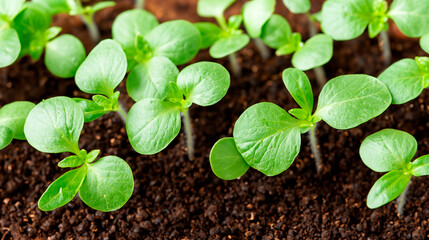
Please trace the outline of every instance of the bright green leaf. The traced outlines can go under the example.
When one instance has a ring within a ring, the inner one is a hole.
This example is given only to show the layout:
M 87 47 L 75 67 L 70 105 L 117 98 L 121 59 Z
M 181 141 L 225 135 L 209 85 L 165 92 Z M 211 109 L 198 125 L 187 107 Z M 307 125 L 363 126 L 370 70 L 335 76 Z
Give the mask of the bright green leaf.
M 106 8 L 115 6 L 115 1 L 102 1 L 97 3 L 92 6 L 92 12 L 95 13 L 101 10 Z
M 210 153 L 210 162 L 212 170 L 216 176 L 222 179 L 227 180 L 232 180 L 242 176 L 246 173 L 249 168 L 249 166 L 246 162 L 242 157 L 238 151 L 233 138 L 229 137 L 230 138 L 223 138 L 216 142 L 212 149 Z
M 418 158 L 414 161 L 412 163 L 412 174 L 417 177 L 422 176 L 429 175 L 429 155 L 425 155 Z
M 231 16 L 228 20 L 228 29 L 235 30 L 237 30 L 241 25 L 243 21 L 243 16 L 241 15 L 235 15 Z
M 423 50 L 427 53 L 429 53 L 429 33 L 427 34 L 425 34 L 420 40 L 420 45 Z
M 211 47 L 209 51 L 210 55 L 214 58 L 220 58 L 225 57 L 240 50 L 246 46 L 249 43 L 250 39 L 246 34 L 240 34 L 236 35 L 232 35 L 225 38 L 222 38 L 215 42 Z
M 277 49 L 289 43 L 290 39 L 292 36 L 292 31 L 290 26 L 286 19 L 279 15 L 274 14 L 262 28 L 261 38 L 263 42 L 273 49 Z
M 90 163 L 94 161 L 98 156 L 100 154 L 100 150 L 95 150 L 91 151 L 91 152 L 87 154 L 85 161 L 85 162 Z
M 2 15 L 6 15 L 8 21 L 12 21 L 19 12 L 21 12 L 24 6 L 24 4 L 25 0 L 0 0 L 0 16 Z
M 71 10 L 70 9 L 67 3 L 67 0 L 32 0 L 32 1 L 45 6 L 49 11 L 51 15 L 55 15 L 61 13 L 67 13 Z
M 0 126 L 0 150 L 4 148 L 10 144 L 13 139 L 13 134 L 12 130 L 7 127 Z
M 21 46 L 17 32 L 13 29 L 3 29 L 5 30 L 0 30 L 0 68 L 2 68 L 11 65 L 18 58 L 21 48 Z
M 97 104 L 93 101 L 85 99 L 79 98 L 73 98 L 73 100 L 79 104 L 82 109 L 84 113 L 84 122 L 90 122 L 94 120 L 95 120 L 103 115 L 108 112 L 108 111 L 103 108 L 105 107 L 102 107 Z
M 220 28 L 216 25 L 212 23 L 206 22 L 199 22 L 201 23 L 196 23 L 194 24 L 198 29 L 201 35 L 201 43 L 200 47 L 201 49 L 205 49 L 211 46 L 221 37 L 222 29 Z
M 333 55 L 333 40 L 330 36 L 323 34 L 317 34 L 306 42 L 303 47 L 296 52 L 293 56 L 292 61 L 293 66 L 296 68 L 304 71 L 312 69 L 323 65 L 330 61 Z
M 388 14 L 393 20 L 400 30 L 406 35 L 410 37 L 420 37 L 425 34 L 429 32 L 429 1 L 413 0 L 394 0 L 391 5 Z
M 313 108 L 313 104 L 314 100 L 313 95 L 312 88 L 309 80 L 305 73 L 299 70 L 293 68 L 289 68 L 283 71 L 283 81 L 285 85 L 289 92 L 300 107 L 306 111 L 307 113 L 312 114 Z
M 58 166 L 62 168 L 69 168 L 78 167 L 82 165 L 85 161 L 80 157 L 76 155 L 72 155 L 68 157 L 67 157 L 58 163 Z
M 311 5 L 310 0 L 283 0 L 284 5 L 293 13 L 297 14 L 309 12 Z
M 274 0 L 251 0 L 253 1 L 246 2 L 243 6 L 242 12 L 244 20 L 244 24 L 247 31 L 250 37 L 254 38 L 258 38 L 261 36 L 262 30 L 263 25 L 267 22 L 274 13 L 276 1 Z
M 104 108 L 104 109 L 108 109 L 112 108 L 112 101 L 111 99 L 106 97 L 102 95 L 96 95 L 92 96 L 93 101 L 98 105 Z
M 36 105 L 33 103 L 25 101 L 18 101 L 10 103 L 4 106 L 0 109 L 0 126 L 6 127 L 10 129 L 13 134 L 13 138 L 21 140 L 25 140 L 26 138 L 24 132 L 24 125 L 27 117 L 29 113 Z
M 237 0 L 198 0 L 197 11 L 199 16 L 206 17 L 217 17 L 222 16 L 225 10 Z

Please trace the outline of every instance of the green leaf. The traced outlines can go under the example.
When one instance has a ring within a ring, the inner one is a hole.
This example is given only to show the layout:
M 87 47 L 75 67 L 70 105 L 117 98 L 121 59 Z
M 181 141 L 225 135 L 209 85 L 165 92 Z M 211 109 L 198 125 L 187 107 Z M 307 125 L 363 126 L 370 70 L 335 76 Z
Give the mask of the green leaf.
M 24 125 L 27 117 L 30 111 L 36 106 L 34 103 L 25 101 L 18 101 L 10 103 L 4 106 L 0 109 L 0 126 L 9 128 L 12 132 L 13 138 L 21 140 L 26 140 L 24 132 Z
M 230 83 L 230 74 L 223 66 L 217 63 L 209 62 L 198 62 L 183 69 L 177 77 L 177 84 L 182 93 L 185 95 L 187 101 L 190 101 L 201 106 L 209 106 L 214 104 L 221 100 L 227 93 Z
M 150 32 L 146 37 L 146 39 L 153 50 L 154 56 L 163 56 L 168 58 L 177 65 L 180 65 L 188 62 L 198 53 L 201 40 L 200 34 L 197 28 L 190 22 L 183 20 L 176 20 L 163 23 Z
M 391 129 L 384 129 L 367 137 L 362 143 L 359 151 L 362 159 L 365 164 L 374 171 L 379 172 L 385 172 L 393 170 L 400 170 L 405 169 L 417 151 L 417 142 L 412 135 L 402 131 Z
M 313 110 L 313 104 L 314 100 L 313 95 L 312 88 L 309 80 L 305 73 L 299 70 L 293 68 L 289 68 L 283 71 L 283 81 L 287 89 L 294 99 L 302 109 L 311 115 Z
M 62 29 L 61 27 L 57 27 L 53 26 L 53 27 L 48 28 L 44 33 L 46 40 L 51 40 L 56 37 L 60 33 Z
M 206 22 L 199 22 L 201 23 L 196 23 L 194 24 L 198 29 L 201 35 L 201 42 L 200 47 L 201 49 L 205 49 L 211 46 L 221 37 L 222 29 L 220 28 L 216 25 L 212 23 Z
M 18 35 L 15 29 L 3 29 L 5 30 L 0 30 L 0 68 L 2 68 L 10 65 L 15 62 L 19 55 L 21 48 L 21 46 Z
M 93 101 L 81 98 L 73 98 L 74 101 L 79 104 L 79 105 L 82 109 L 84 113 L 84 122 L 90 122 L 94 120 L 95 120 L 103 115 L 108 112 L 108 111 L 103 108 L 105 107 L 102 107 L 97 104 Z
M 372 209 L 374 209 L 384 205 L 391 201 L 400 195 L 405 189 L 411 178 L 412 174 L 404 174 L 404 172 L 398 170 L 394 170 L 382 176 L 379 180 L 378 179 L 371 189 L 368 195 L 367 200 L 367 206 Z
M 307 112 L 309 111 L 299 108 L 293 108 L 295 109 L 291 109 L 288 111 L 289 113 L 290 114 L 298 119 L 303 120 L 309 120 L 307 119 L 311 116 L 312 112 Z
M 247 2 L 243 5 L 242 12 L 244 20 L 244 24 L 247 32 L 250 37 L 255 38 L 260 38 L 262 32 L 262 28 L 264 24 L 268 21 L 273 14 L 274 13 L 276 1 L 274 0 L 254 0 Z
M 69 168 L 78 167 L 82 165 L 85 161 L 85 160 L 80 157 L 76 155 L 72 155 L 68 157 L 67 157 L 58 163 L 58 166 L 62 168 Z
M 134 181 L 131 169 L 125 161 L 115 156 L 108 156 L 102 158 L 93 164 L 88 165 L 87 175 L 79 191 L 79 194 L 83 202 L 92 208 L 100 211 L 107 212 L 116 210 L 122 207 L 132 195 L 134 187 Z
M 429 33 L 424 35 L 423 36 L 420 40 L 420 45 L 423 50 L 427 53 L 429 53 Z
M 394 0 L 391 5 L 388 14 L 389 17 L 391 17 L 400 30 L 406 35 L 410 37 L 420 37 L 425 34 L 429 32 L 429 11 L 427 11 L 429 8 L 429 1 L 413 0 Z
M 147 62 L 148 63 L 137 65 L 129 75 L 126 83 L 127 91 L 131 98 L 136 102 L 143 99 L 148 98 L 157 98 L 163 100 L 167 96 L 170 91 L 170 82 L 176 82 L 179 71 L 175 65 L 168 58 L 162 57 L 154 57 Z
M 94 161 L 98 156 L 100 154 L 100 150 L 95 150 L 91 151 L 91 152 L 87 154 L 85 161 L 85 162 L 90 163 Z
M 217 141 L 213 147 L 210 153 L 210 162 L 213 173 L 218 177 L 225 180 L 232 180 L 242 176 L 246 173 L 249 168 L 249 166 L 246 162 L 242 157 L 238 151 L 233 138 L 229 137 L 227 138 L 223 138 Z
M 52 183 L 47 189 L 38 202 L 38 206 L 41 210 L 46 211 L 50 211 L 65 205 L 72 200 L 78 191 L 84 181 L 87 171 L 87 167 L 82 167 L 77 169 L 69 171 L 64 174 Z
M 24 7 L 25 0 L 0 0 L 0 16 L 2 15 L 6 15 L 8 21 L 12 21 L 19 12 L 21 12 Z
M 125 11 L 118 15 L 114 21 L 112 27 L 112 35 L 114 40 L 121 44 L 122 47 L 127 54 L 128 50 L 132 50 L 136 48 L 136 40 L 138 35 L 144 37 L 151 31 L 159 25 L 158 21 L 154 15 L 144 10 L 138 9 L 131 10 Z
M 291 54 L 299 50 L 305 44 L 301 42 L 301 35 L 298 33 L 293 33 L 288 43 L 284 45 L 277 49 L 275 54 L 278 56 L 287 55 Z
M 92 95 L 92 100 L 98 105 L 102 107 L 107 110 L 108 108 L 109 110 L 112 106 L 112 101 L 111 99 L 106 97 L 102 95 L 94 95 L 93 97 Z
M 291 12 L 296 14 L 305 13 L 309 12 L 311 5 L 310 0 L 283 0 L 284 5 L 288 8 Z
M 13 133 L 11 129 L 7 127 L 0 126 L 0 150 L 4 148 L 10 144 L 13 139 Z
M 67 3 L 67 0 L 32 0 L 32 2 L 35 2 L 42 5 L 48 9 L 51 15 L 55 15 L 61 13 L 67 13 L 71 10 L 70 9 Z
M 51 153 L 71 152 L 77 154 L 80 152 L 78 145 L 78 141 L 84 124 L 84 116 L 81 107 L 71 99 L 66 97 L 55 97 L 43 101 L 34 107 L 29 114 L 25 123 L 24 129 L 25 135 L 30 145 L 42 152 Z
M 157 99 L 144 99 L 138 102 L 130 109 L 127 120 L 127 124 L 126 126 L 129 139 L 132 146 L 138 153 L 148 155 L 154 154 L 159 152 L 166 148 L 171 141 L 178 135 L 181 127 L 181 123 L 179 106 Z
M 249 43 L 250 39 L 246 34 L 240 34 L 236 35 L 231 35 L 225 38 L 222 38 L 215 42 L 211 47 L 209 51 L 210 55 L 214 58 L 222 58 L 227 56 L 240 50 L 246 46 Z
M 99 2 L 93 5 L 92 8 L 92 12 L 95 13 L 101 10 L 106 8 L 115 6 L 115 1 L 102 1 L 104 2 Z
M 198 0 L 197 11 L 198 15 L 202 17 L 218 17 L 223 15 L 224 11 L 236 1 L 237 0 Z
M 228 20 L 228 29 L 233 30 L 237 30 L 241 25 L 243 21 L 243 16 L 241 15 L 235 15 L 231 16 Z
M 261 38 L 264 43 L 273 49 L 277 49 L 287 44 L 292 36 L 292 31 L 290 26 L 286 19 L 279 15 L 274 14 L 269 20 L 262 28 Z
M 292 61 L 293 66 L 296 68 L 304 71 L 312 69 L 323 65 L 330 61 L 333 55 L 333 40 L 330 36 L 323 34 L 317 34 L 306 42 L 303 47 L 298 50 L 293 56 Z
M 353 39 L 361 35 L 364 31 L 372 19 L 373 9 L 373 1 L 369 0 L 329 0 L 324 3 L 322 7 L 322 18 L 321 27 L 325 33 L 329 35 L 336 40 L 348 40 Z
M 88 56 L 78 69 L 76 73 L 75 81 L 80 90 L 87 93 L 96 94 L 102 94 L 110 97 L 114 94 L 114 89 L 118 86 L 125 76 L 127 67 L 126 57 L 119 44 L 112 40 L 103 40 L 90 52 Z
M 237 148 L 242 156 L 250 166 L 269 176 L 273 176 L 279 174 L 289 168 L 300 150 L 301 140 L 299 125 L 298 121 L 290 116 L 286 111 L 272 103 L 259 103 L 250 107 L 240 116 L 235 125 L 233 133 Z
M 414 99 L 421 94 L 424 88 L 424 81 L 427 77 L 425 73 L 421 71 L 417 63 L 412 59 L 402 59 L 388 67 L 385 71 L 382 72 L 378 78 L 386 85 L 390 92 L 392 96 L 392 104 L 402 104 Z
M 85 60 L 86 54 L 85 48 L 79 39 L 69 34 L 64 34 L 50 42 L 46 45 L 45 58 L 45 62 L 46 66 L 52 74 L 62 78 L 69 78 L 74 76 L 81 63 Z
M 385 111 L 389 106 L 391 102 L 391 98 L 390 93 L 385 85 L 377 79 L 367 75 L 356 74 L 354 75 L 346 75 L 337 77 L 331 80 L 325 85 L 320 94 L 317 109 L 314 115 L 320 117 L 333 128 L 340 129 L 349 129 L 357 126 L 371 119 L 376 117 Z
M 429 175 L 429 155 L 425 155 L 418 158 L 414 161 L 412 163 L 412 175 L 413 175 L 417 177 L 428 175 Z

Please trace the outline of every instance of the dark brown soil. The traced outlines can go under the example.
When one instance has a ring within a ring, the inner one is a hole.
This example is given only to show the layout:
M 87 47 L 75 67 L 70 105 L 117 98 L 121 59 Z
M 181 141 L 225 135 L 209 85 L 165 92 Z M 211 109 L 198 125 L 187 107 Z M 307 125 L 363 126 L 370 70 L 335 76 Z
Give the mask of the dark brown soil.
M 289 170 L 275 177 L 267 177 L 252 169 L 239 180 L 225 181 L 218 179 L 211 171 L 208 157 L 212 145 L 221 137 L 231 136 L 234 123 L 246 108 L 258 102 L 271 101 L 287 109 L 297 106 L 281 82 L 281 71 L 290 66 L 290 57 L 274 57 L 263 63 L 252 43 L 238 54 L 243 68 L 243 78 L 234 78 L 227 96 L 219 103 L 211 107 L 192 106 L 191 111 L 196 142 L 196 158 L 190 161 L 186 155 L 185 140 L 182 132 L 162 153 L 151 156 L 142 156 L 133 151 L 128 141 L 123 124 L 118 116 L 112 113 L 85 125 L 80 142 L 86 150 L 101 149 L 101 156 L 116 155 L 126 160 L 134 171 L 135 191 L 129 202 L 120 210 L 108 213 L 97 212 L 84 205 L 78 197 L 62 208 L 49 212 L 42 212 L 37 207 L 37 201 L 49 184 L 66 171 L 56 165 L 67 154 L 46 154 L 38 152 L 23 141 L 15 141 L 0 153 L 0 239 L 230 239 L 429 239 L 428 226 L 429 208 L 428 193 L 429 177 L 414 178 L 407 199 L 404 217 L 397 217 L 394 202 L 373 211 L 366 207 L 366 196 L 371 186 L 382 175 L 373 172 L 361 162 L 358 151 L 361 142 L 368 135 L 384 128 L 393 128 L 406 131 L 415 136 L 419 143 L 418 156 L 429 154 L 429 93 L 426 89 L 417 100 L 398 106 L 392 106 L 381 116 L 352 130 L 343 131 L 332 129 L 324 123 L 320 124 L 317 133 L 323 158 L 324 169 L 317 175 L 306 135 L 303 138 L 301 152 Z M 33 63 L 27 57 L 0 72 L 0 106 L 16 100 L 27 100 L 35 102 L 57 95 L 82 96 L 72 79 L 58 79 L 49 74 L 42 62 Z M 329 78 L 348 73 L 364 73 L 376 76 L 383 70 L 381 53 L 377 40 L 371 40 L 365 35 L 355 40 L 336 43 L 333 60 L 325 66 Z M 152 12 L 162 21 L 183 18 L 196 22 L 202 20 L 195 13 L 197 0 L 147 0 L 147 9 Z M 413 39 L 392 39 L 393 60 L 424 54 Z M 92 45 L 83 26 L 76 18 L 64 15 L 56 18 L 55 23 L 80 37 L 89 51 Z M 120 12 L 131 7 L 129 0 L 122 0 L 114 10 L 106 10 L 97 17 L 104 37 L 110 37 L 109 30 L 114 17 Z M 294 30 L 307 33 L 304 16 L 293 16 L 279 3 L 278 11 L 288 17 Z M 204 50 L 194 61 L 212 60 Z M 239 1 L 227 14 L 237 13 L 243 1 Z M 121 85 L 122 101 L 132 104 Z M 309 70 L 308 74 L 317 90 L 313 72 Z M 228 67 L 226 58 L 217 61 Z

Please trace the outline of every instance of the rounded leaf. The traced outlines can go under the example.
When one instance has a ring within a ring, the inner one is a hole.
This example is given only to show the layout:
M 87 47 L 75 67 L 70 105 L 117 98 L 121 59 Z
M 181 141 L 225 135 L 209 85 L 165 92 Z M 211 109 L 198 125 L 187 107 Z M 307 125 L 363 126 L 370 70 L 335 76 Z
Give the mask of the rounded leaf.
M 144 64 L 140 64 L 133 69 L 129 75 L 126 83 L 127 91 L 131 98 L 136 102 L 143 99 L 148 98 L 157 98 L 163 100 L 168 94 L 170 90 L 170 82 L 176 82 L 177 76 L 179 75 L 179 71 L 174 63 L 167 58 L 163 57 L 154 57 Z
M 15 61 L 18 57 L 21 49 L 21 46 L 17 32 L 13 29 L 7 29 L 3 30 L 0 30 L 0 68 L 2 68 L 10 65 L 15 62 Z
M 168 58 L 177 65 L 186 63 L 198 54 L 201 38 L 198 29 L 190 22 L 183 20 L 175 20 L 173 21 L 165 22 L 154 29 L 144 38 L 148 41 L 153 51 L 154 56 L 163 56 Z
M 24 132 L 24 125 L 27 117 L 30 111 L 36 106 L 34 103 L 25 101 L 18 101 L 11 103 L 4 106 L 0 109 L 0 126 L 6 127 L 10 129 L 13 134 L 13 138 L 21 140 L 25 140 L 26 138 Z
M 264 43 L 273 49 L 277 49 L 289 43 L 290 39 L 292 36 L 292 31 L 290 26 L 286 19 L 279 15 L 274 14 L 269 20 L 262 28 L 261 38 Z
M 391 3 L 390 9 L 388 13 L 389 17 L 391 17 L 402 33 L 410 37 L 420 37 L 425 34 L 429 32 L 429 1 L 413 0 L 396 0 Z
M 233 133 L 235 142 L 238 150 L 248 164 L 254 168 L 269 176 L 273 176 L 279 174 L 288 169 L 300 151 L 301 139 L 299 124 L 297 120 L 293 118 L 284 110 L 278 106 L 272 103 L 259 103 L 250 107 L 240 116 L 235 125 Z
M 275 8 L 276 0 L 254 0 L 247 2 L 243 6 L 243 10 L 242 8 L 243 14 L 244 24 L 247 32 L 250 37 L 255 38 L 259 38 L 261 34 L 263 25 L 267 22 L 274 12 Z
M 372 209 L 374 209 L 384 205 L 396 198 L 404 191 L 411 178 L 412 174 L 406 174 L 402 171 L 394 170 L 382 176 L 379 180 L 378 179 L 371 189 L 368 195 L 367 200 L 367 206 Z
M 376 117 L 385 111 L 389 106 L 391 102 L 391 96 L 386 86 L 376 78 L 366 75 L 357 74 L 355 75 L 346 75 L 337 77 L 327 82 L 320 94 L 317 109 L 314 115 L 321 117 L 330 126 L 337 129 L 349 129 L 355 127 Z
M 323 34 L 317 34 L 306 42 L 303 47 L 298 50 L 293 56 L 292 63 L 294 67 L 303 71 L 309 70 L 323 65 L 330 61 L 333 55 L 333 40 L 330 36 Z
M 177 78 L 177 84 L 182 93 L 186 96 L 186 100 L 190 101 L 201 106 L 207 106 L 215 104 L 225 96 L 228 90 L 230 83 L 230 74 L 223 66 L 217 63 L 209 62 L 198 62 L 183 69 L 179 74 Z
M 84 47 L 80 40 L 72 35 L 68 34 L 64 34 L 56 38 L 50 42 L 46 45 L 45 58 L 45 62 L 46 66 L 52 74 L 62 78 L 69 78 L 74 76 L 81 63 L 85 60 L 86 52 Z
M 13 134 L 12 130 L 7 127 L 0 126 L 0 150 L 4 148 L 10 144 L 13 139 Z
M 43 101 L 34 107 L 29 114 L 25 123 L 24 129 L 25 135 L 29 144 L 41 152 L 52 153 L 71 152 L 77 154 L 80 152 L 78 145 L 78 141 L 84 124 L 84 116 L 81 107 L 71 99 L 67 97 L 55 97 Z
M 422 176 L 429 175 L 429 155 L 425 155 L 418 158 L 414 161 L 412 163 L 412 174 L 417 177 Z
M 402 104 L 414 99 L 422 93 L 424 86 L 425 73 L 421 71 L 418 65 L 415 60 L 411 59 L 403 59 L 399 61 L 394 63 L 381 73 L 378 79 L 386 85 L 390 92 L 392 96 L 392 104 Z
M 222 38 L 217 41 L 210 47 L 209 51 L 210 55 L 214 58 L 220 58 L 225 57 L 240 50 L 246 46 L 249 42 L 250 40 L 249 36 L 248 36 L 244 34 L 241 34 L 237 35 L 232 35 L 225 38 Z
M 309 12 L 311 5 L 310 0 L 283 0 L 284 5 L 288 8 L 291 12 L 296 14 L 305 13 Z
M 429 33 L 427 34 L 425 34 L 420 40 L 420 45 L 423 50 L 427 53 L 429 53 Z
M 229 6 L 233 4 L 236 0 L 198 0 L 197 11 L 198 15 L 204 17 L 218 17 L 223 15 L 223 13 Z
M 125 76 L 127 68 L 127 63 L 125 54 L 118 43 L 112 40 L 103 40 L 90 52 L 88 56 L 78 69 L 75 78 L 76 83 L 80 90 L 87 93 L 94 94 L 102 94 L 110 97 L 114 94 L 114 89 L 118 86 Z
M 292 68 L 289 68 L 283 71 L 283 81 L 285 85 L 289 92 L 300 107 L 306 111 L 310 116 L 312 113 L 314 100 L 313 95 L 311 84 L 306 74 L 300 70 Z
M 144 99 L 136 103 L 130 110 L 127 119 L 127 124 L 126 126 L 129 139 L 132 146 L 138 153 L 148 155 L 155 154 L 161 151 L 168 146 L 168 145 L 179 133 L 181 126 L 180 111 L 178 106 L 161 100 L 152 98 L 153 99 Z
M 211 46 L 221 37 L 222 29 L 220 28 L 216 25 L 212 23 L 206 22 L 199 22 L 201 23 L 196 23 L 194 24 L 198 29 L 201 35 L 201 43 L 200 48 L 203 49 L 209 48 Z
M 132 194 L 134 189 L 134 181 L 132 171 L 128 164 L 120 158 L 115 156 L 108 156 L 100 159 L 95 163 L 87 165 L 88 171 L 87 169 L 86 177 L 79 190 L 79 195 L 83 202 L 84 202 L 90 207 L 96 210 L 107 212 L 116 210 L 120 208 L 128 201 Z
M 417 151 L 417 142 L 413 136 L 405 132 L 392 129 L 384 129 L 367 137 L 361 144 L 359 152 L 362 159 L 366 166 L 377 172 L 385 172 L 393 170 L 398 170 L 405 169 Z
M 232 180 L 242 176 L 246 173 L 249 168 L 249 166 L 243 158 L 238 151 L 233 138 L 229 137 L 230 138 L 223 138 L 217 141 L 213 147 L 210 153 L 210 162 L 213 173 L 218 177 L 225 180 Z

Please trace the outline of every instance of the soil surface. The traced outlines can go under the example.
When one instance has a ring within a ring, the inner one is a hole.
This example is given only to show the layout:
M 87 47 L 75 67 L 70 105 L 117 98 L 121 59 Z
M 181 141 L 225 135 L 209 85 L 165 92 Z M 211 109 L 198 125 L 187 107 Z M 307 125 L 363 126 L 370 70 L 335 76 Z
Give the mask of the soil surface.
M 380 116 L 356 128 L 345 131 L 336 130 L 323 123 L 319 124 L 317 132 L 324 165 L 320 175 L 316 171 L 307 136 L 303 134 L 301 152 L 288 170 L 276 177 L 267 177 L 252 168 L 240 180 L 222 181 L 211 172 L 209 161 L 210 149 L 219 138 L 232 135 L 233 124 L 244 110 L 255 103 L 266 101 L 273 102 L 287 110 L 297 106 L 282 83 L 281 75 L 283 70 L 291 66 L 290 57 L 275 57 L 263 62 L 252 43 L 237 54 L 244 71 L 241 78 L 233 78 L 228 94 L 222 101 L 211 107 L 193 106 L 190 111 L 196 142 L 196 151 L 194 160 L 187 159 L 184 134 L 182 133 L 161 153 L 151 156 L 143 156 L 136 153 L 129 144 L 124 125 L 118 115 L 112 113 L 85 125 L 79 145 L 86 150 L 101 149 L 101 156 L 116 155 L 126 160 L 134 171 L 135 189 L 130 200 L 122 209 L 108 213 L 91 210 L 77 197 L 64 207 L 50 212 L 41 212 L 36 203 L 49 184 L 66 171 L 56 164 L 68 154 L 46 154 L 38 152 L 23 141 L 16 141 L 0 152 L 0 239 L 237 239 L 429 239 L 428 225 L 429 211 L 428 177 L 412 178 L 403 218 L 396 215 L 396 203 L 392 202 L 375 210 L 366 208 L 366 197 L 372 185 L 382 174 L 373 172 L 361 162 L 358 152 L 359 146 L 365 137 L 384 128 L 393 128 L 406 131 L 415 136 L 419 144 L 417 156 L 429 154 L 429 93 L 426 89 L 417 99 L 406 104 L 391 107 Z M 61 95 L 91 97 L 80 92 L 72 79 L 60 79 L 52 76 L 41 61 L 34 63 L 26 56 L 10 67 L 0 70 L 0 106 L 16 100 L 28 100 L 36 103 L 45 98 Z M 335 43 L 334 57 L 325 67 L 328 78 L 350 73 L 363 73 L 376 76 L 384 70 L 378 39 L 369 40 L 366 33 L 355 40 Z M 181 17 L 194 22 L 206 20 L 196 16 L 196 0 L 147 0 L 147 9 L 158 17 L 161 22 Z M 65 31 L 76 35 L 82 40 L 89 51 L 93 46 L 84 27 L 78 18 L 62 15 L 56 17 L 54 23 L 63 27 Z M 130 0 L 122 0 L 114 8 L 104 10 L 95 17 L 104 38 L 110 37 L 110 28 L 115 15 L 133 6 Z M 424 54 L 413 39 L 392 38 L 393 61 Z M 307 37 L 307 23 L 304 15 L 291 15 L 279 1 L 277 11 L 287 17 L 295 31 L 301 32 Z M 194 61 L 211 60 L 229 67 L 227 59 L 214 60 L 203 50 Z M 133 102 L 126 96 L 123 82 L 119 89 L 122 93 L 121 99 L 129 108 Z M 238 13 L 243 1 L 239 1 L 228 11 L 228 15 Z M 308 71 L 317 96 L 319 91 L 312 71 Z M 316 12 L 321 2 L 314 2 Z

